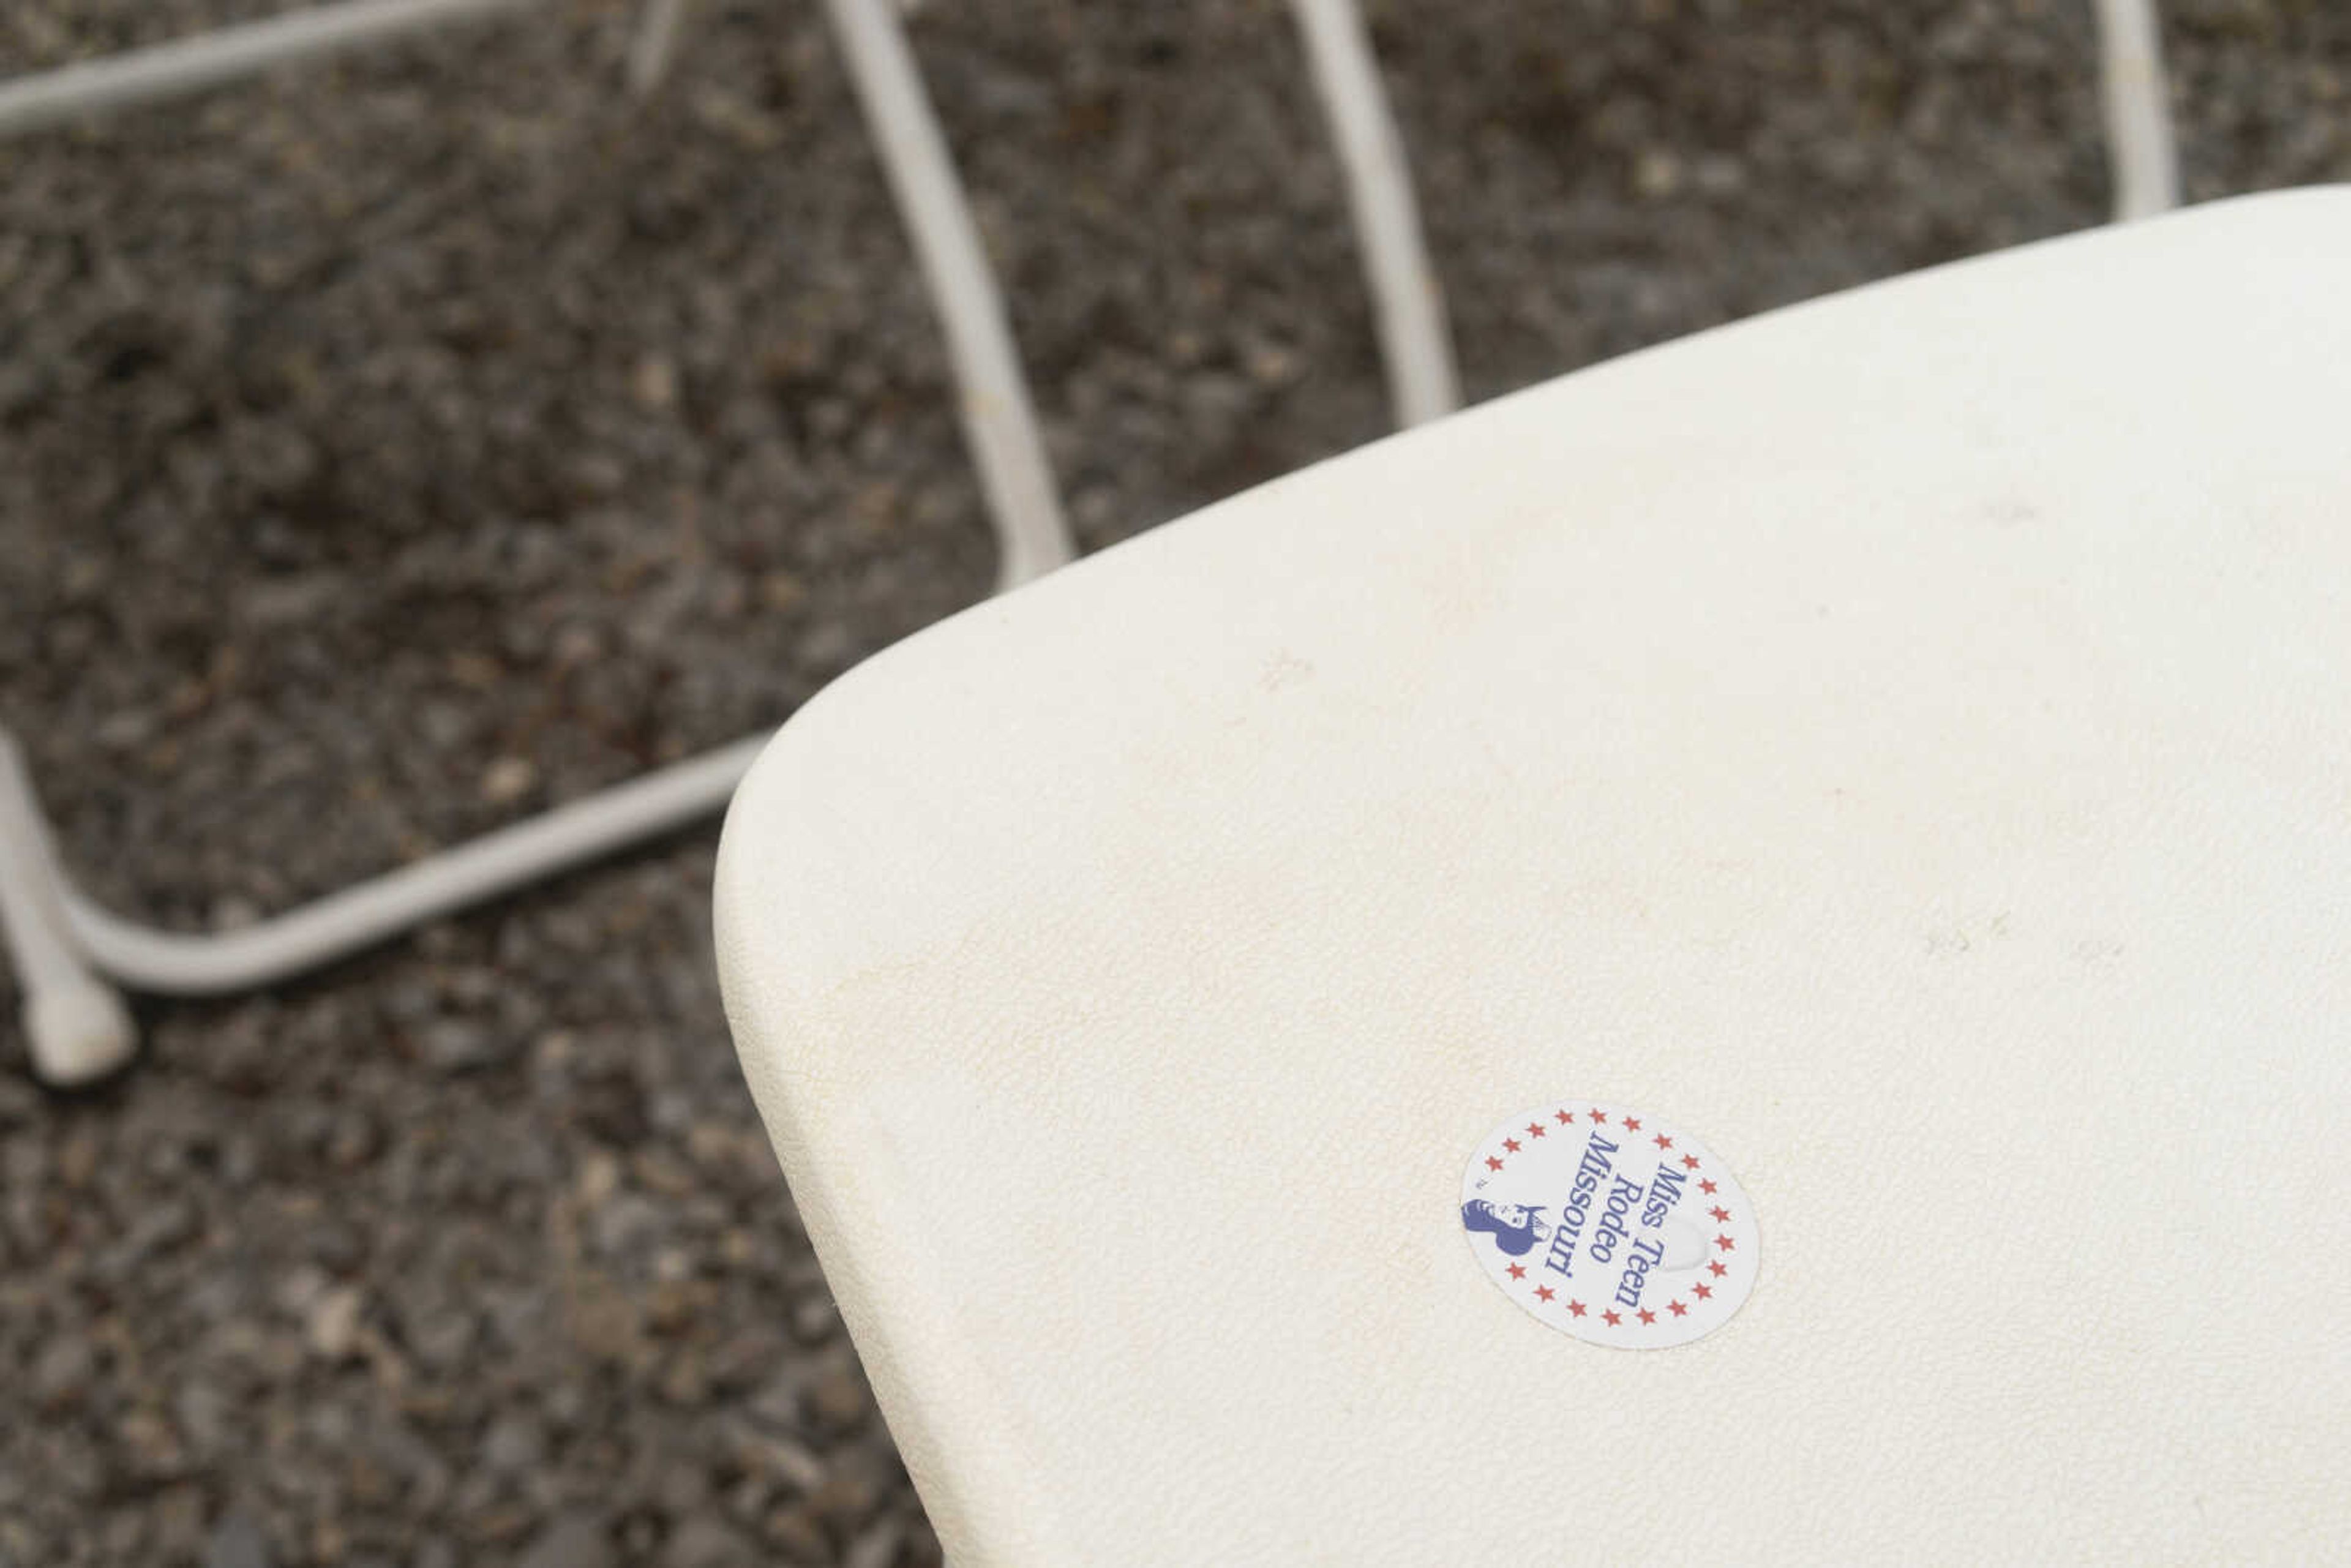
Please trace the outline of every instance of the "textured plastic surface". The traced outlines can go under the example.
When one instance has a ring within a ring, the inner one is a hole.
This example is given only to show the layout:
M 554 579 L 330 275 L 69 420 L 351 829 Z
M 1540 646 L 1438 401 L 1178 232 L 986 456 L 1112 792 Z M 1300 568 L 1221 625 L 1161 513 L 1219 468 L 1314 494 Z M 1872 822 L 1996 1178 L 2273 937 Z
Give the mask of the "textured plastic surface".
M 853 672 L 789 723 L 736 799 L 719 867 L 720 959 L 745 1068 L 896 1436 L 958 1566 L 1906 1561 L 2314 1562 L 2351 1533 L 2351 193 L 2262 197 L 2012 253 L 1787 311 L 1571 377 L 1249 493 L 934 628 Z M 1640 1103 L 1698 1130 L 1743 1179 L 1762 1228 L 1762 1281 L 1733 1322 L 1690 1346 L 1640 1354 L 1578 1344 L 1518 1310 L 1472 1264 L 1456 1210 L 1462 1162 L 1499 1115 L 1567 1092 Z

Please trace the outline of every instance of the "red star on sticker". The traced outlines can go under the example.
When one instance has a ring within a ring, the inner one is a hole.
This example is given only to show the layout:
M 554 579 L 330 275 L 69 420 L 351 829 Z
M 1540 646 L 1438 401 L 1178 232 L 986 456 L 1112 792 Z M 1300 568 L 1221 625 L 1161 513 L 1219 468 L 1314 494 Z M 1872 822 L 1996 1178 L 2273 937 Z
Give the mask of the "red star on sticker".
M 1693 1285 L 1693 1292 L 1701 1299 L 1710 1299 L 1712 1292 L 1712 1287 L 1701 1281 Z
M 1694 1170 L 1699 1167 L 1700 1162 L 1696 1156 L 1685 1155 L 1681 1162 L 1686 1169 Z
M 1498 1172 L 1503 1168 L 1503 1161 L 1498 1157 L 1489 1156 L 1485 1162 L 1489 1170 Z
M 1572 1315 L 1579 1318 L 1586 1315 L 1586 1307 L 1582 1301 L 1572 1300 L 1568 1304 L 1568 1309 Z
M 1682 1301 L 1676 1300 L 1669 1302 L 1669 1311 L 1677 1317 L 1686 1316 L 1687 1309 Z
M 1726 1223 L 1730 1217 L 1729 1212 L 1725 1208 L 1718 1205 L 1708 1209 L 1709 1215 L 1719 1222 Z
M 1652 1141 L 1662 1149 L 1668 1149 L 1673 1146 L 1673 1140 L 1668 1136 L 1661 1133 L 1656 1135 Z
M 1522 1145 L 1517 1139 L 1505 1139 L 1503 1146 L 1510 1153 L 1520 1152 Z
M 1603 1112 L 1595 1108 L 1589 1112 L 1590 1120 L 1597 1124 L 1605 1124 L 1608 1120 L 1607 1115 Z M 1637 1127 L 1637 1123 L 1630 1124 Z
M 1699 1185 L 1702 1191 L 1711 1197 L 1717 1190 L 1717 1184 L 1710 1179 L 1701 1180 Z
M 1539 1299 L 1545 1301 L 1551 1301 L 1554 1297 L 1554 1291 L 1552 1288 L 1546 1286 L 1540 1286 L 1536 1292 Z
M 1727 1235 L 1719 1235 L 1715 1239 L 1716 1246 L 1722 1250 L 1727 1251 L 1734 1249 L 1734 1240 Z
M 1653 1311 L 1646 1309 L 1639 1309 L 1636 1314 L 1644 1324 L 1650 1324 L 1656 1322 L 1656 1314 Z
M 1511 1278 L 1515 1280 L 1524 1279 L 1525 1271 L 1524 1266 L 1515 1263 L 1507 1266 L 1507 1271 Z
M 1573 1113 L 1565 1110 L 1561 1110 L 1555 1113 L 1555 1121 L 1562 1124 L 1572 1124 L 1574 1119 Z
M 1639 1119 L 1632 1116 L 1627 1116 L 1623 1118 L 1622 1125 L 1629 1131 L 1639 1131 L 1642 1124 Z
M 1622 1321 L 1621 1315 L 1613 1310 L 1604 1312 L 1604 1321 L 1611 1326 L 1621 1326 Z
M 1547 1135 L 1547 1131 L 1542 1124 L 1538 1122 L 1530 1124 L 1526 1129 L 1530 1136 L 1535 1138 L 1541 1138 Z
M 1724 1276 L 1727 1272 L 1727 1266 L 1719 1260 L 1709 1262 L 1708 1267 L 1709 1271 L 1717 1277 Z

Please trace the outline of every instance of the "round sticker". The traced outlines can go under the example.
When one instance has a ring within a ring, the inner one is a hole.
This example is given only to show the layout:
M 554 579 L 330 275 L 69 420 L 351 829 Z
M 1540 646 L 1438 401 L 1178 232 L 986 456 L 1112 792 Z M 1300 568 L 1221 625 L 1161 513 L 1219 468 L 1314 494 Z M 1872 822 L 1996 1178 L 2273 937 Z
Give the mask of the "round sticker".
M 1576 1100 L 1524 1112 L 1496 1129 L 1480 1145 L 1464 1175 L 1460 1218 L 1479 1265 L 1507 1295 L 1540 1321 L 1587 1343 L 1629 1350 L 1686 1344 L 1723 1325 L 1744 1302 L 1757 1277 L 1759 1232 L 1751 1205 L 1722 1160 L 1684 1129 L 1644 1113 L 1608 1103 Z

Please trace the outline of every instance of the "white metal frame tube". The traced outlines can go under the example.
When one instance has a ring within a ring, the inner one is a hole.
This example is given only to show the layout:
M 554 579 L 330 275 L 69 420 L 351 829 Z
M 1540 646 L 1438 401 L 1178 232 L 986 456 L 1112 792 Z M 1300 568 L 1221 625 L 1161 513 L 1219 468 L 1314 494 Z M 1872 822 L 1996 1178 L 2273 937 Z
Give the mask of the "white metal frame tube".
M 2155 0 L 2097 0 L 2102 102 L 2107 136 L 2116 221 L 2126 221 L 2170 210 L 2179 203 L 2179 176 Z
M 105 111 L 204 91 L 250 77 L 277 66 L 360 47 L 383 39 L 451 22 L 483 17 L 532 4 L 537 0 L 345 0 L 340 4 L 308 9 L 0 82 L 0 137 L 23 133 Z
M 769 735 L 764 732 L 594 794 L 245 927 L 220 933 L 180 934 L 122 920 L 75 888 L 57 856 L 20 747 L 0 728 L 0 929 L 24 990 L 24 1020 L 35 1070 L 46 1082 L 70 1085 L 103 1077 L 130 1059 L 136 1039 L 116 986 L 159 995 L 204 998 L 259 988 L 323 967 L 444 915 L 476 905 L 722 811 Z
M 208 997 L 265 987 L 342 958 L 431 919 L 474 905 L 720 811 L 768 736 L 761 734 L 632 780 L 241 929 L 199 936 L 163 931 L 119 918 L 78 892 L 57 859 L 21 751 L 0 729 L 0 929 L 25 988 L 26 1027 L 37 1071 L 53 1083 L 88 1082 L 121 1065 L 135 1044 L 127 1011 L 108 981 L 153 994 Z M 965 422 L 1000 545 L 998 587 L 1012 587 L 1066 561 L 1073 553 L 994 279 L 889 0 L 833 0 L 834 18 L 892 183 L 946 329 Z M 0 134 L 215 85 L 277 64 L 456 16 L 513 6 L 528 0 L 360 0 L 0 86 Z M 684 7 L 671 0 L 653 0 L 635 62 L 641 81 L 657 78 Z
M 134 991 L 181 996 L 212 996 L 263 988 L 365 949 L 429 920 L 480 904 L 722 811 L 768 736 L 762 733 L 564 805 L 246 927 L 200 936 L 165 932 L 122 920 L 98 906 L 58 876 L 57 901 L 76 946 L 96 969 Z
M 834 27 L 887 175 L 944 327 L 958 387 L 962 423 L 1000 542 L 998 587 L 1012 587 L 1068 562 L 1074 551 L 1000 296 L 944 139 L 920 80 L 893 0 L 827 0 Z
M 1406 428 L 1449 413 L 1460 405 L 1460 392 L 1439 284 L 1426 246 L 1402 141 L 1387 104 L 1370 42 L 1353 0 L 1293 0 L 1293 8 L 1338 150 L 1373 300 L 1396 419 Z
M 121 998 L 95 973 L 74 942 L 60 894 L 64 880 L 21 753 L 12 736 L 0 729 L 0 939 L 4 937 L 22 994 L 22 1016 L 34 1071 L 43 1081 L 66 1087 L 97 1081 L 126 1063 L 135 1050 L 135 1033 Z
M 240 929 L 200 936 L 164 931 L 116 917 L 76 889 L 57 857 L 20 748 L 0 729 L 0 928 L 22 981 L 35 1069 L 51 1082 L 84 1082 L 118 1068 L 133 1051 L 133 1030 L 114 984 L 165 996 L 214 996 L 268 986 L 344 957 L 436 917 L 467 908 L 722 810 L 768 736 L 761 734 L 615 787 Z M 892 0 L 827 0 L 846 60 L 946 333 L 966 430 L 1000 547 L 998 588 L 1010 588 L 1067 561 L 1074 553 L 998 291 Z M 1353 0 L 1299 0 L 1299 16 L 1345 169 L 1400 419 L 1409 424 L 1447 413 L 1458 402 L 1452 358 L 1397 137 Z M 531 0 L 359 0 L 0 85 L 0 134 L 220 84 L 275 65 L 450 19 L 517 6 Z M 641 90 L 658 79 L 679 24 L 684 0 L 651 0 L 631 63 Z
M 688 0 L 646 0 L 627 60 L 627 78 L 631 90 L 640 98 L 649 97 L 664 78 L 676 48 L 684 18 Z

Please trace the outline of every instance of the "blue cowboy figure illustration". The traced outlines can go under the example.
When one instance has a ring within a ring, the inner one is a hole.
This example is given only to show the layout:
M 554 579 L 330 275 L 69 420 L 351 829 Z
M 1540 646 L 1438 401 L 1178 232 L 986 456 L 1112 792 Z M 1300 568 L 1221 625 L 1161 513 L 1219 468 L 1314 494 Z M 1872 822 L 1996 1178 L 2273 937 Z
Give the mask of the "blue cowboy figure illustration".
M 1551 1229 L 1540 1208 L 1510 1204 L 1497 1204 L 1482 1199 L 1472 1199 L 1463 1205 L 1461 1212 L 1463 1224 L 1469 1231 L 1491 1234 L 1499 1249 L 1512 1257 L 1524 1256 L 1548 1237 Z

